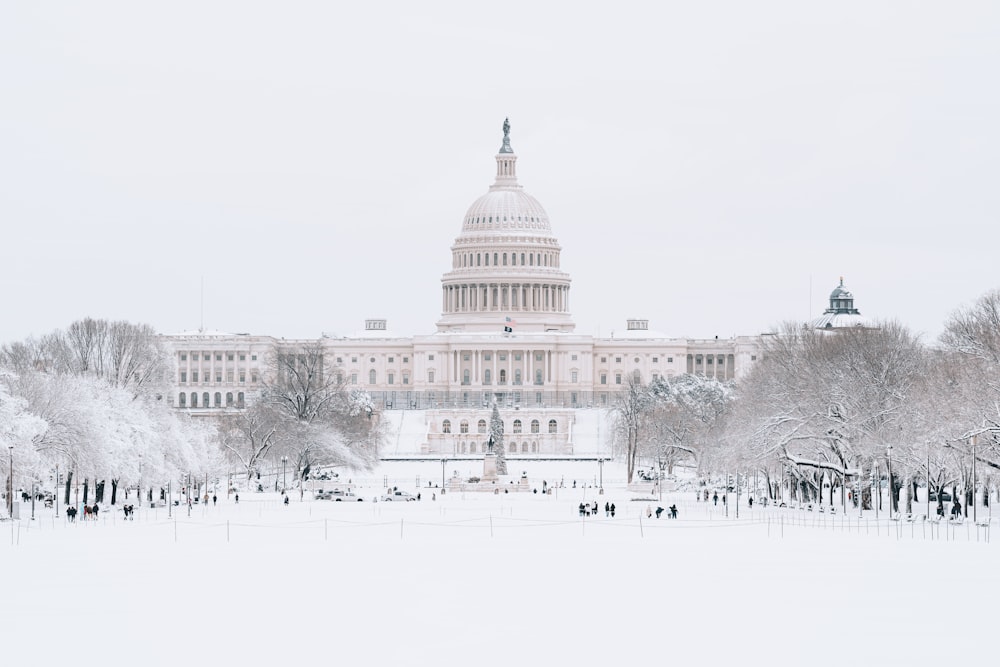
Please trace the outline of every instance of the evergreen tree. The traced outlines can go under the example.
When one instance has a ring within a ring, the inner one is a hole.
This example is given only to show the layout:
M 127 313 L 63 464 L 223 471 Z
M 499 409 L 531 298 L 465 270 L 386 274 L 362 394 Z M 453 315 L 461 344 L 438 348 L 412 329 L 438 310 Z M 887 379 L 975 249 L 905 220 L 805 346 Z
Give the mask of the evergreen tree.
M 500 416 L 498 406 L 494 403 L 489 426 L 489 438 L 493 445 L 493 451 L 496 456 L 496 467 L 498 475 L 508 475 L 505 455 L 504 434 L 503 422 Z

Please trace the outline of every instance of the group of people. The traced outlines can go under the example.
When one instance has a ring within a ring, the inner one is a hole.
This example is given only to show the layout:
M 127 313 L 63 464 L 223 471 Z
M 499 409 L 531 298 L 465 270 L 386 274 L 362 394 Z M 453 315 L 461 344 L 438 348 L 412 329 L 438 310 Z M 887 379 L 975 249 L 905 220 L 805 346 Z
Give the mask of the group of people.
M 676 504 L 672 504 L 668 511 L 667 509 L 669 518 L 674 519 L 678 519 L 678 511 Z M 658 506 L 655 511 L 655 516 L 658 520 L 664 511 L 664 508 Z M 652 517 L 653 511 L 650 506 L 647 506 L 647 518 Z
M 595 501 L 592 503 L 580 503 L 579 508 L 579 512 L 580 516 L 585 516 L 598 515 L 600 510 L 599 502 Z M 606 502 L 604 506 L 605 516 L 614 518 L 616 509 L 614 503 Z
M 83 507 L 83 519 L 97 519 L 99 515 L 99 506 L 96 502 L 93 506 L 85 505 Z M 78 509 L 74 506 L 68 506 L 66 510 L 67 520 L 74 523 L 78 513 Z

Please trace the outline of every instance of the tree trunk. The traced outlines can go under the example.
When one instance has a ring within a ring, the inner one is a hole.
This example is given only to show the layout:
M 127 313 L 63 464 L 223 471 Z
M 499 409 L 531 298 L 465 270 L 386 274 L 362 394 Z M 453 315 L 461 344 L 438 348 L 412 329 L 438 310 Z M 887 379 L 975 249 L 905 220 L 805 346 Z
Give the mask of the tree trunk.
M 105 483 L 102 479 L 102 481 L 95 483 L 95 503 L 99 504 L 104 502 L 104 493 Z
M 89 480 L 90 479 L 86 478 L 84 480 L 83 502 L 84 506 L 88 504 Z
M 117 479 L 112 479 L 111 485 L 112 483 L 111 498 L 110 503 L 113 507 L 116 504 L 117 492 L 119 480 Z
M 70 504 L 70 497 L 72 480 L 73 476 L 73 472 L 69 471 L 66 475 L 65 486 L 64 505 L 69 506 Z

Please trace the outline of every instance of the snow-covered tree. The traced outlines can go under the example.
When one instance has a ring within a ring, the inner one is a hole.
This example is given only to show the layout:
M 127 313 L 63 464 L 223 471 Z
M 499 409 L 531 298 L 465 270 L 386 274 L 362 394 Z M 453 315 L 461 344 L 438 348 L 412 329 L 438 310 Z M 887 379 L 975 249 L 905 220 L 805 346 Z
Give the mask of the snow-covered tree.
M 652 453 L 671 475 L 676 462 L 686 459 L 696 465 L 700 464 L 702 452 L 718 440 L 715 431 L 732 398 L 732 388 L 716 379 L 697 374 L 683 374 L 672 377 L 660 377 L 650 384 L 649 391 L 653 400 L 651 430 L 654 435 Z
M 496 456 L 496 467 L 498 475 L 507 475 L 508 473 L 505 451 L 504 434 L 504 425 L 497 404 L 494 403 L 492 409 L 489 425 L 489 434 L 488 438 L 493 447 L 492 451 Z

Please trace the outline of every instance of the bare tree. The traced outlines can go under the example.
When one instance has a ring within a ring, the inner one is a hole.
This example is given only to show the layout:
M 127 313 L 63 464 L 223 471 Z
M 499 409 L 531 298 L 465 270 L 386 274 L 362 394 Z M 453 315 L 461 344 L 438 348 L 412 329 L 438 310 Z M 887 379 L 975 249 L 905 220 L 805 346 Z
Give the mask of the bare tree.
M 647 387 L 634 377 L 629 375 L 624 389 L 615 395 L 615 440 L 625 457 L 628 483 L 632 482 L 639 454 L 646 446 L 653 431 L 651 426 L 655 406 L 655 402 Z

